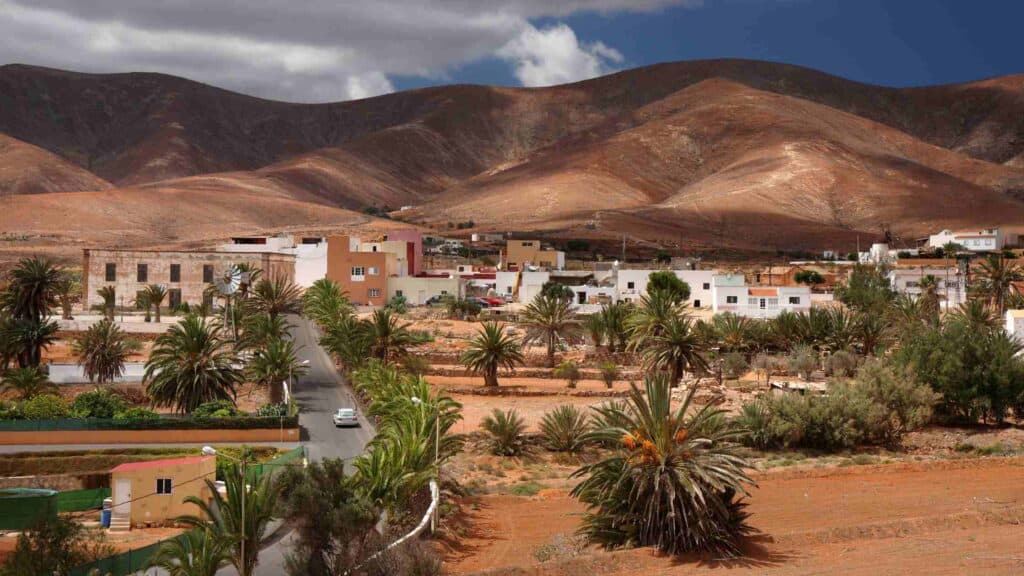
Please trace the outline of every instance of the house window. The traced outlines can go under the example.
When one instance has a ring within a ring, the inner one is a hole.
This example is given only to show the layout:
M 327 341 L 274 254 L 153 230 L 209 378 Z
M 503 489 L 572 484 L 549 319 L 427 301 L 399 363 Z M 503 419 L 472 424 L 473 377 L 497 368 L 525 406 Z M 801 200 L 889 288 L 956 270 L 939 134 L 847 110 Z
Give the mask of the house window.
M 373 276 L 375 276 L 379 274 L 379 269 L 376 267 L 369 267 L 367 270 L 367 274 Z
M 396 289 L 395 294 L 398 297 L 404 297 L 403 290 L 397 290 Z
M 156 494 L 162 494 L 167 495 L 172 494 L 172 478 L 156 478 Z
M 627 282 L 627 289 L 635 289 L 635 282 L 631 281 L 629 282 Z
M 693 304 L 695 308 L 699 308 L 701 306 L 701 302 L 698 298 L 698 300 L 694 300 Z
M 105 281 L 112 282 L 116 281 L 116 263 L 106 263 L 105 268 Z
M 729 304 L 737 304 L 738 302 L 738 297 L 736 296 L 726 296 L 726 303 Z
M 169 282 L 180 282 L 180 271 L 181 267 L 180 264 L 170 264 L 170 277 Z
M 795 297 L 791 296 L 788 300 L 790 305 L 799 305 L 800 303 L 800 297 Z
M 776 298 L 771 298 L 769 299 L 768 300 L 768 308 L 774 309 L 778 307 L 778 299 Z M 762 308 L 764 307 L 762 304 Z
M 181 305 L 181 289 L 173 288 L 168 291 L 169 302 L 169 306 L 172 310 L 176 308 Z
M 137 264 L 137 282 L 143 283 L 148 281 L 148 265 L 144 263 Z
M 710 283 L 703 283 L 703 285 L 702 285 L 704 290 L 709 290 L 710 288 Z
M 442 297 L 443 296 L 449 295 L 448 294 L 447 290 L 442 290 L 441 293 Z
M 358 267 L 352 267 L 351 271 L 351 275 L 354 276 L 364 276 L 365 274 L 365 269 L 366 268 L 357 266 Z
M 372 289 L 368 289 L 368 297 L 371 298 L 376 298 L 380 297 L 381 293 L 380 289 L 374 288 L 370 288 Z
M 214 274 L 213 265 L 209 264 L 205 264 L 203 267 L 203 283 L 212 283 L 214 279 Z
M 521 246 L 524 247 L 533 247 L 534 243 L 532 242 L 522 242 Z
M 378 247 L 376 246 L 372 246 L 371 250 L 372 252 L 376 252 L 378 251 Z

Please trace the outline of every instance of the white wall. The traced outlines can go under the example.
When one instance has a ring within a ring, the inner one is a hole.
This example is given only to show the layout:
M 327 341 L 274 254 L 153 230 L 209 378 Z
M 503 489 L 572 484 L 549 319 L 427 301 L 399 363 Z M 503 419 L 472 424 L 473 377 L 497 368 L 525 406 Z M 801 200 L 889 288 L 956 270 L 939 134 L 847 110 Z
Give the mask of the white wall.
M 55 384 L 66 384 L 85 383 L 89 382 L 81 365 L 76 363 L 54 363 L 48 365 L 49 373 L 49 380 Z M 145 371 L 144 363 L 125 363 L 125 373 L 122 377 L 114 379 L 113 382 L 118 383 L 130 383 L 141 382 Z
M 1008 334 L 1018 342 L 1024 345 L 1024 312 L 1017 310 L 1007 310 L 1005 320 L 1005 329 Z
M 457 298 L 462 296 L 460 280 L 456 278 L 438 278 L 405 276 L 388 278 L 387 283 L 387 299 L 389 300 L 400 292 L 407 300 L 410 305 L 424 305 L 430 297 L 450 295 Z
M 921 294 L 919 283 L 926 276 L 930 275 L 935 277 L 937 281 L 937 291 L 945 307 L 955 307 L 967 301 L 966 282 L 955 267 L 949 268 L 933 268 L 895 269 L 889 272 L 889 278 L 892 289 L 899 294 L 907 294 L 915 297 Z

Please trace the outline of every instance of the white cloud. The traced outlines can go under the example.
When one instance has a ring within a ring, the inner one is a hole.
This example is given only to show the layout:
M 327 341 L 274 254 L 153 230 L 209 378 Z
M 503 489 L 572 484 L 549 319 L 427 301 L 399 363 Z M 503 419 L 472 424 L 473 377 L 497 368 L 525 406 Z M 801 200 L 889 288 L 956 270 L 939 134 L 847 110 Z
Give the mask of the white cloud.
M 697 6 L 699 0 L 405 0 L 354 2 L 347 0 L 170 0 L 146 3 L 135 0 L 0 0 L 0 63 L 20 62 L 88 72 L 152 71 L 173 74 L 263 97 L 300 101 L 325 101 L 373 95 L 394 89 L 389 78 L 398 74 L 440 79 L 456 67 L 497 54 L 499 49 L 524 84 L 533 85 L 590 77 L 621 61 L 621 53 L 601 43 L 582 44 L 565 24 L 537 31 L 530 19 L 560 17 L 583 12 L 605 13 L 650 11 L 670 6 Z
M 623 57 L 620 52 L 599 42 L 587 45 L 581 44 L 573 30 L 564 23 L 542 29 L 527 25 L 518 36 L 498 50 L 497 55 L 513 64 L 515 76 L 525 87 L 547 86 L 581 80 L 601 75 L 609 71 L 609 63 L 622 63 Z

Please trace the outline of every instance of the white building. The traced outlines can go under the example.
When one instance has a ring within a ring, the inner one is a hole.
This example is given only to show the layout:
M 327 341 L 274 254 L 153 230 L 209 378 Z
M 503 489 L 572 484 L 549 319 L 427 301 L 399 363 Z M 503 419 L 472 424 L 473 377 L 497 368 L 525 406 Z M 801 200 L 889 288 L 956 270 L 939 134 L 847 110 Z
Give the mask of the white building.
M 1006 319 L 1005 329 L 1009 336 L 1013 338 L 1019 343 L 1024 345 L 1024 310 L 1015 310 L 1011 309 L 1006 311 Z
M 713 298 L 713 281 L 716 271 L 710 270 L 672 270 L 673 273 L 690 287 L 690 298 L 685 302 L 694 308 L 711 307 Z M 650 275 L 658 270 L 644 270 L 618 269 L 617 274 L 617 300 L 636 302 L 646 293 Z
M 796 313 L 807 312 L 811 306 L 811 291 L 808 286 L 778 287 L 747 286 L 744 277 L 739 274 L 715 275 L 712 282 L 712 301 L 714 313 L 730 312 L 741 316 L 755 318 L 772 318 L 784 311 Z
M 216 247 L 218 252 L 271 253 L 295 255 L 295 283 L 302 287 L 309 287 L 317 280 L 325 277 L 327 270 L 327 242 L 325 238 L 319 237 L 302 237 L 297 241 L 292 235 L 283 234 L 275 236 L 235 237 L 229 242 Z
M 928 245 L 934 248 L 940 248 L 951 243 L 959 245 L 970 251 L 979 252 L 998 251 L 1009 245 L 1017 244 L 1017 234 L 1005 234 L 997 227 L 977 230 L 957 231 L 944 230 L 936 234 L 929 236 Z
M 465 282 L 457 277 L 402 276 L 388 278 L 387 285 L 387 297 L 388 301 L 397 296 L 404 296 L 410 306 L 419 306 L 426 304 L 431 298 L 450 296 L 456 298 L 464 297 Z
M 917 298 L 921 293 L 921 281 L 928 276 L 933 276 L 936 280 L 936 291 L 940 298 L 940 305 L 945 308 L 955 308 L 967 301 L 967 289 L 965 280 L 958 268 L 954 267 L 945 268 L 941 267 L 920 267 L 918 268 L 900 268 L 891 270 L 888 276 L 893 291 L 899 294 L 906 294 Z

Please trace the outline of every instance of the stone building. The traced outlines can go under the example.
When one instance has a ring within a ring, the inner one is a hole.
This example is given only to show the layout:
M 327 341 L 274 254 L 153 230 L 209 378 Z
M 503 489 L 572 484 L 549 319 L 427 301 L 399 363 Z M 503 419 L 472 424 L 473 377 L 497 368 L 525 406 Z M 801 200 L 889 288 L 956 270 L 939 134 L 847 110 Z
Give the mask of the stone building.
M 266 252 L 239 252 L 84 249 L 83 254 L 83 292 L 86 309 L 101 305 L 103 301 L 97 291 L 104 286 L 113 286 L 115 291 L 115 303 L 117 307 L 131 307 L 138 293 L 151 284 L 163 285 L 169 294 L 163 305 L 171 309 L 180 304 L 199 305 L 203 303 L 205 289 L 214 279 L 236 265 L 245 264 L 261 269 L 264 278 L 284 277 L 293 283 L 295 275 L 295 255 Z

